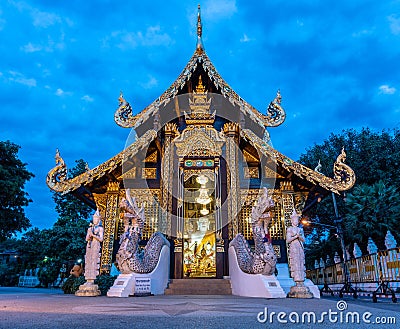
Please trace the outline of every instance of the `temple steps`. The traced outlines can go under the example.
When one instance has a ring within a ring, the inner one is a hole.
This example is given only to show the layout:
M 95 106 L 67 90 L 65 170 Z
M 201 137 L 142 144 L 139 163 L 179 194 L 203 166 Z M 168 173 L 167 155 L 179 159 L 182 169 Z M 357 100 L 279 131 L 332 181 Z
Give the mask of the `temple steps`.
M 187 279 L 174 279 L 169 283 L 168 287 L 165 291 L 165 295 L 231 295 L 232 293 L 230 280 L 226 279 L 195 279 L 189 278 Z

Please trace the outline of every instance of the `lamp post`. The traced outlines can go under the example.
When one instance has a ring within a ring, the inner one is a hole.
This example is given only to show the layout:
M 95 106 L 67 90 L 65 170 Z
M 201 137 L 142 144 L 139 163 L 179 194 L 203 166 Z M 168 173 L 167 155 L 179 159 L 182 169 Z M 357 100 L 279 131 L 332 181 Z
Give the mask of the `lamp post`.
M 344 235 L 342 223 L 342 219 L 339 215 L 335 194 L 332 191 L 332 196 L 335 214 L 336 218 L 334 221 L 336 225 L 336 227 L 337 233 L 340 239 L 341 247 L 343 255 L 343 269 L 345 278 L 345 282 L 343 286 L 340 290 L 339 293 L 339 297 L 341 298 L 343 297 L 343 293 L 352 293 L 354 298 L 358 298 L 356 289 L 353 288 L 351 282 L 350 274 L 347 267 L 347 260 L 348 262 L 347 253 L 345 247 L 344 239 Z
M 356 289 L 353 288 L 351 283 L 350 274 L 348 270 L 347 263 L 348 259 L 344 241 L 344 235 L 342 223 L 342 219 L 340 218 L 337 206 L 335 194 L 332 192 L 332 196 L 335 214 L 335 219 L 334 221 L 335 225 L 324 224 L 316 222 L 312 222 L 304 220 L 301 222 L 306 225 L 311 224 L 317 225 L 328 228 L 335 229 L 340 242 L 341 247 L 343 255 L 343 269 L 345 281 L 343 286 L 339 292 L 339 297 L 342 298 L 344 293 L 352 293 L 354 298 L 358 298 Z M 325 285 L 322 291 L 323 293 L 324 289 L 327 292 L 332 293 L 331 289 Z

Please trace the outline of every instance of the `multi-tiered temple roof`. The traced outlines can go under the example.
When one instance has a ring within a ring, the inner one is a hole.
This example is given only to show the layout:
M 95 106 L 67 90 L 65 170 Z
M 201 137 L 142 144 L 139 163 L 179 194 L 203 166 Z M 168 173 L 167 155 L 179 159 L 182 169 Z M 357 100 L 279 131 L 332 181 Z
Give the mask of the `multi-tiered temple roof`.
M 191 94 L 200 83 L 202 88 L 210 94 L 219 94 L 229 103 L 231 108 L 229 112 L 224 114 L 226 120 L 241 125 L 240 136 L 249 142 L 259 153 L 267 158 L 276 177 L 290 177 L 315 193 L 325 194 L 329 191 L 337 193 L 347 190 L 355 184 L 355 175 L 351 168 L 344 164 L 346 156 L 343 150 L 335 162 L 333 171 L 334 177 L 330 178 L 287 157 L 270 146 L 266 127 L 275 127 L 281 125 L 285 119 L 285 112 L 281 105 L 281 96 L 278 90 L 276 97 L 267 107 L 266 114 L 262 113 L 249 104 L 230 87 L 217 71 L 205 51 L 202 40 L 202 23 L 199 9 L 197 24 L 197 43 L 195 51 L 182 72 L 167 90 L 147 107 L 135 115 L 131 106 L 124 98 L 122 94 L 119 99 L 120 104 L 114 116 L 115 122 L 122 127 L 135 129 L 138 138 L 124 150 L 105 162 L 72 179 L 67 179 L 67 168 L 58 151 L 56 155 L 56 167 L 49 171 L 47 178 L 47 184 L 52 190 L 63 193 L 73 193 L 95 208 L 92 193 L 101 191 L 109 180 L 121 181 L 123 177 L 122 165 L 125 159 L 134 157 L 137 153 L 142 151 L 152 143 L 156 143 L 164 126 L 170 122 L 182 122 L 186 114 L 175 100 L 182 95 Z

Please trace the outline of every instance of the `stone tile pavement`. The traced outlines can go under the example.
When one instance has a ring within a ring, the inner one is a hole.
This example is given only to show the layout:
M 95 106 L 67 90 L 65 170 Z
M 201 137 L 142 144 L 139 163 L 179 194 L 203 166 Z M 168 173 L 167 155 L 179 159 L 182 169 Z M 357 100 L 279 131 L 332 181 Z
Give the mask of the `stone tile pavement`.
M 375 304 L 369 299 L 362 299 L 355 300 L 348 296 L 341 300 L 337 297 L 317 299 L 271 299 L 230 296 L 158 296 L 119 298 L 97 297 L 76 297 L 72 295 L 64 295 L 59 289 L 15 288 L 0 287 L 0 328 L 68 328 L 72 327 L 89 328 L 203 328 L 311 328 L 344 328 L 399 328 L 400 320 L 400 304 L 394 304 L 388 299 L 381 299 Z M 382 325 L 375 322 L 387 322 Z

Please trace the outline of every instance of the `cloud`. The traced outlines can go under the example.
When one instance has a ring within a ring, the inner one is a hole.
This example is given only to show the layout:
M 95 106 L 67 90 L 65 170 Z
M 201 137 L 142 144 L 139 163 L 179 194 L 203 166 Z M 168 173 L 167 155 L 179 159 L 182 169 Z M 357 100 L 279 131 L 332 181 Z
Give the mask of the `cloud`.
M 156 86 L 158 85 L 158 83 L 157 79 L 152 76 L 147 77 L 149 78 L 148 81 L 140 84 L 144 89 L 151 89 Z
M 55 95 L 61 97 L 65 96 L 69 96 L 72 95 L 72 92 L 67 92 L 60 88 L 58 88 L 55 93 Z
M 19 72 L 14 71 L 10 71 L 7 73 L 9 73 L 8 77 L 5 77 L 6 80 L 10 82 L 14 82 L 20 84 L 30 87 L 36 87 L 37 83 L 36 79 L 32 78 L 29 78 L 25 77 L 25 75 Z M 4 76 L 4 74 L 1 74 L 1 76 Z
M 31 10 L 31 15 L 33 19 L 33 25 L 36 27 L 47 28 L 57 23 L 61 23 L 61 18 L 57 15 L 53 13 L 46 12 L 40 11 L 36 9 Z
M 26 52 L 29 53 L 31 53 L 35 52 L 40 51 L 42 50 L 42 46 L 38 45 L 33 45 L 30 41 L 28 44 L 24 45 L 21 49 Z
M 391 32 L 395 35 L 399 35 L 400 33 L 400 18 L 396 18 L 398 17 L 395 15 L 391 15 L 388 17 L 389 23 L 390 21 L 390 26 Z
M 3 30 L 4 27 L 6 23 L 6 20 L 2 19 L 0 19 L 0 31 Z
M 243 36 L 240 40 L 240 42 L 245 43 L 245 42 L 249 42 L 253 39 L 251 39 L 245 34 L 243 34 Z
M 381 94 L 388 94 L 390 95 L 395 93 L 396 92 L 396 88 L 395 87 L 391 87 L 388 85 L 381 85 L 379 88 Z
M 221 18 L 230 17 L 237 12 L 236 0 L 224 0 L 218 1 L 210 0 L 206 2 L 202 8 L 202 11 L 208 19 L 217 19 Z
M 93 98 L 88 95 L 84 95 L 85 96 L 81 97 L 81 100 L 88 102 L 93 102 L 94 100 L 94 98 Z
M 130 32 L 122 30 L 112 32 L 110 36 L 104 38 L 102 43 L 104 47 L 111 47 L 115 45 L 111 44 L 110 46 L 110 42 L 115 42 L 117 47 L 123 50 L 133 48 L 140 46 L 146 47 L 150 46 L 169 46 L 173 41 L 171 37 L 166 33 L 162 33 L 160 25 L 155 25 L 147 28 L 145 32 L 140 31 L 136 32 Z

